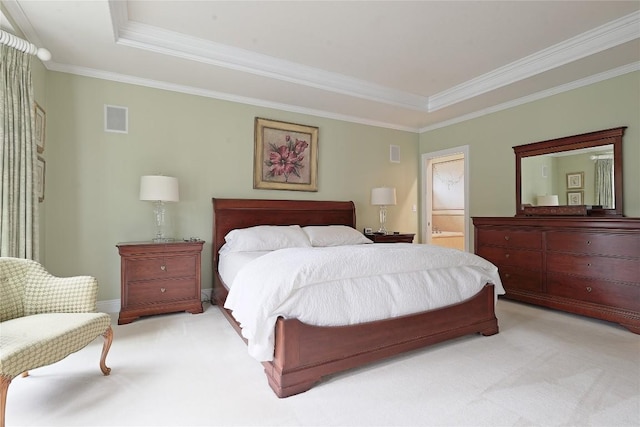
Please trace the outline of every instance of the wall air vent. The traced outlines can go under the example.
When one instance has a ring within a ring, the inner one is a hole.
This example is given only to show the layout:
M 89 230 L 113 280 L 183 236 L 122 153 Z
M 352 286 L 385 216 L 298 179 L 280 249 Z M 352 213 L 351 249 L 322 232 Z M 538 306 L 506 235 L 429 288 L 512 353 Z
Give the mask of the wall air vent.
M 105 132 L 128 133 L 128 108 L 126 107 L 110 105 L 104 105 L 104 120 Z
M 400 147 L 397 145 L 390 145 L 390 162 L 395 163 L 400 163 Z

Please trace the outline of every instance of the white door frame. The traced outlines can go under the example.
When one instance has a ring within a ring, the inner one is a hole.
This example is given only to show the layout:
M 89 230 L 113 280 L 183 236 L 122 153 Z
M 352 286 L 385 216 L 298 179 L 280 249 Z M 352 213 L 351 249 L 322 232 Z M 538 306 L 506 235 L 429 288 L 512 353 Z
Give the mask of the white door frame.
M 464 157 L 464 232 L 464 249 L 468 252 L 470 247 L 469 242 L 469 229 L 470 225 L 469 206 L 469 166 L 470 162 L 468 145 L 464 145 L 434 152 L 423 153 L 421 157 L 422 193 L 422 211 L 421 242 L 426 243 L 430 243 L 432 217 L 431 219 L 431 209 L 428 209 L 427 203 L 431 198 L 431 192 L 432 188 L 431 183 L 432 176 L 431 169 L 431 160 L 462 153 Z

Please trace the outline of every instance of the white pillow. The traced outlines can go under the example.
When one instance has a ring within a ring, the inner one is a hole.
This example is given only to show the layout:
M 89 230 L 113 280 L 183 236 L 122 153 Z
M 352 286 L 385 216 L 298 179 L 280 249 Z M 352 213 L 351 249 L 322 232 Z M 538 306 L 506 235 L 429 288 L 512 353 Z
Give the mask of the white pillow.
M 327 226 L 307 226 L 303 228 L 310 241 L 312 246 L 318 247 L 350 245 L 373 243 L 370 239 L 366 238 L 363 234 L 351 227 L 340 225 L 329 225 Z
M 235 229 L 230 231 L 225 237 L 224 252 L 231 252 L 258 251 L 265 251 L 296 247 L 310 247 L 311 244 L 308 238 L 299 225 L 283 226 L 279 226 L 261 225 L 242 229 Z

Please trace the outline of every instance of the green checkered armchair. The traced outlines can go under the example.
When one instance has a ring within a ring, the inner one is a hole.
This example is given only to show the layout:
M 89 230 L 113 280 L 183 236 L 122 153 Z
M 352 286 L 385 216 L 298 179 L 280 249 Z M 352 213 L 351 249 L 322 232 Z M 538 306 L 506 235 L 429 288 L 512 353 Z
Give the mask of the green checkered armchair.
M 6 398 L 9 385 L 13 379 L 20 374 L 27 376 L 29 370 L 54 363 L 83 348 L 99 336 L 104 337 L 104 344 L 100 360 L 100 367 L 105 376 L 111 372 L 105 362 L 113 338 L 110 315 L 103 313 L 96 313 L 97 293 L 97 281 L 94 277 L 84 276 L 61 278 L 50 275 L 39 263 L 30 260 L 4 257 L 0 257 L 0 427 L 5 427 Z

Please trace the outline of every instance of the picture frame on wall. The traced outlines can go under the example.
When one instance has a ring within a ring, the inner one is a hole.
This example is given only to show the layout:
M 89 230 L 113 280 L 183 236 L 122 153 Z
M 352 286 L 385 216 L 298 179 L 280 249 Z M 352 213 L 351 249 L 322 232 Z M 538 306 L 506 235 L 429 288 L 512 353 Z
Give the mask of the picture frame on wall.
M 45 159 L 38 155 L 36 166 L 36 188 L 39 202 L 43 202 L 44 200 L 45 189 L 46 163 Z
M 319 128 L 311 126 L 278 121 L 256 117 L 254 129 L 254 189 L 260 189 L 308 191 L 313 192 L 318 191 L 317 179 L 318 171 L 318 138 Z
M 573 206 L 582 205 L 583 205 L 583 191 L 569 191 L 571 192 L 567 192 L 567 205 Z
M 37 153 L 43 153 L 45 145 L 46 119 L 46 114 L 44 110 L 36 103 L 34 103 L 35 119 L 35 137 L 37 149 Z
M 571 172 L 573 173 L 568 173 L 566 174 L 567 180 L 567 188 L 570 189 L 582 189 L 584 185 L 584 172 Z

